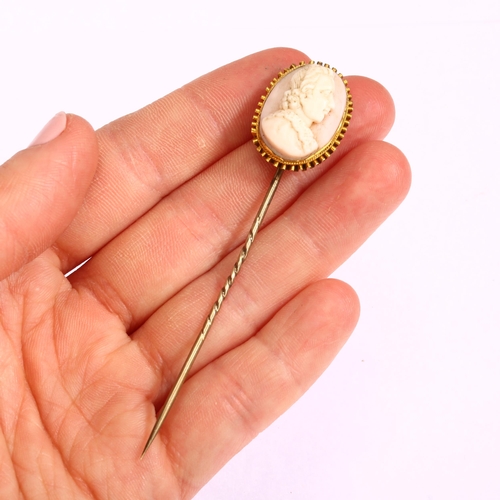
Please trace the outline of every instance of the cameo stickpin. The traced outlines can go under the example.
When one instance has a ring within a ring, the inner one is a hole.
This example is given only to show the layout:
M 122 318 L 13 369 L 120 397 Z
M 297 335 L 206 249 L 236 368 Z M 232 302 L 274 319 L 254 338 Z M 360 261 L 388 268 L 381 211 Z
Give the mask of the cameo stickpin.
M 333 68 L 326 64 L 312 62 L 308 63 L 301 62 L 279 73 L 266 90 L 266 95 L 262 96 L 254 115 L 251 129 L 253 141 L 262 157 L 277 168 L 276 172 L 252 225 L 249 233 L 236 262 L 191 349 L 151 432 L 141 456 L 145 454 L 159 431 L 177 396 L 227 294 L 248 255 L 257 233 L 269 207 L 284 171 L 289 170 L 295 171 L 310 169 L 327 159 L 335 150 L 344 136 L 352 114 L 352 100 L 346 79 Z

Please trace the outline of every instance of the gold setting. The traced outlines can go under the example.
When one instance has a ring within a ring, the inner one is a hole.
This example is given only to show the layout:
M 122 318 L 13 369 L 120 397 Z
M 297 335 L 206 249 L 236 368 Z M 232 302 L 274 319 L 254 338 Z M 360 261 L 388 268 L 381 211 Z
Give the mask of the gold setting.
M 343 81 L 346 91 L 346 103 L 341 121 L 329 143 L 315 153 L 304 159 L 292 161 L 279 157 L 267 147 L 261 138 L 259 130 L 260 115 L 265 102 L 274 87 L 281 79 L 292 71 L 306 64 L 302 62 L 283 71 L 271 82 L 266 95 L 262 97 L 252 121 L 252 129 L 253 141 L 261 155 L 270 163 L 277 167 L 274 177 L 266 193 L 235 264 L 210 311 L 201 330 L 198 334 L 174 384 L 159 414 L 141 455 L 141 459 L 153 442 L 171 409 L 184 382 L 197 356 L 228 293 L 248 256 L 255 239 L 283 175 L 285 170 L 305 170 L 312 168 L 328 158 L 333 151 L 337 148 L 345 133 L 350 120 L 353 107 L 349 88 L 347 86 L 347 82 L 334 68 L 322 63 L 312 61 L 308 64 L 317 64 L 332 69 Z
M 280 72 L 277 77 L 272 80 L 266 90 L 266 95 L 262 96 L 257 108 L 253 117 L 251 131 L 254 143 L 257 149 L 263 158 L 278 169 L 296 171 L 309 169 L 314 167 L 324 161 L 333 153 L 340 143 L 346 133 L 349 122 L 352 116 L 353 107 L 352 98 L 347 80 L 334 68 L 320 62 L 311 61 L 307 63 L 303 61 L 296 65 L 294 63 L 288 68 Z M 346 104 L 341 121 L 330 141 L 323 147 L 313 154 L 303 159 L 297 160 L 288 160 L 278 155 L 267 146 L 260 133 L 260 119 L 262 110 L 271 92 L 279 81 L 291 72 L 301 67 L 307 65 L 305 64 L 316 64 L 330 69 L 338 75 L 344 84 L 346 92 Z

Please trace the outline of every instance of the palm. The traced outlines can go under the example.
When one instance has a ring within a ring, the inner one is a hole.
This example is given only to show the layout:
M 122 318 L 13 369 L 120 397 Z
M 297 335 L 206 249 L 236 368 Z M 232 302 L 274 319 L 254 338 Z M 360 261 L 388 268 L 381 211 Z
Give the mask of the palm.
M 150 421 L 151 409 L 147 402 L 151 370 L 145 358 L 129 338 L 118 318 L 89 295 L 80 295 L 51 261 L 47 254 L 27 266 L 13 278 L 2 283 L 1 296 L 3 321 L 0 330 L 3 361 L 8 363 L 10 373 L 3 372 L 2 386 L 10 386 L 10 395 L 2 400 L 2 415 L 12 430 L 7 442 L 12 451 L 12 460 L 20 465 L 17 473 L 19 482 L 29 477 L 45 475 L 50 471 L 61 498 L 78 497 L 77 493 L 92 493 L 99 498 L 110 486 L 122 499 L 131 494 L 130 481 L 138 487 L 147 487 L 139 479 L 141 475 L 133 463 L 137 461 L 137 448 L 140 444 L 140 426 L 145 436 Z
M 0 283 L 0 422 L 5 439 L 0 447 L 0 463 L 9 463 L 5 493 L 7 499 L 22 491 L 27 497 L 46 494 L 47 498 L 147 498 L 189 498 L 229 459 L 300 396 L 335 356 L 355 324 L 358 309 L 355 296 L 348 286 L 336 281 L 318 281 L 346 259 L 401 201 L 408 187 L 408 172 L 403 157 L 390 146 L 366 141 L 383 137 L 393 121 L 389 98 L 379 86 L 362 78 L 350 80 L 357 112 L 346 140 L 336 158 L 335 172 L 327 165 L 305 174 L 286 175 L 252 254 L 224 306 L 184 388 L 158 439 L 141 462 L 139 457 L 156 415 L 191 343 L 226 276 L 273 173 L 248 143 L 248 129 L 252 111 L 262 90 L 278 70 L 302 58 L 283 49 L 253 56 L 215 73 L 133 115 L 117 121 L 99 132 L 100 157 L 97 174 L 78 214 L 52 247 Z M 91 261 L 66 279 L 63 273 L 92 255 Z M 255 78 L 250 89 L 246 73 L 251 71 Z

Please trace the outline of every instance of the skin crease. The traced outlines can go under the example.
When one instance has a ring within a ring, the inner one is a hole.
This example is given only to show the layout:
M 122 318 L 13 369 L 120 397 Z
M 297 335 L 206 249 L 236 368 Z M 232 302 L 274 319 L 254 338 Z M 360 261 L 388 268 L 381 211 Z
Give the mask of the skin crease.
M 167 421 L 143 461 L 138 459 L 159 410 L 193 340 L 232 266 L 263 195 L 275 171 L 261 159 L 250 140 L 251 117 L 262 91 L 279 71 L 308 57 L 291 49 L 273 49 L 253 55 L 212 72 L 135 113 L 119 119 L 96 132 L 82 118 L 69 114 L 66 129 L 53 141 L 21 151 L 0 168 L 0 494 L 0 498 L 81 499 L 191 498 L 228 460 L 295 402 L 329 365 L 354 328 L 360 311 L 357 296 L 347 284 L 326 277 L 352 254 L 403 200 L 411 184 L 408 162 L 396 148 L 381 141 L 391 127 L 395 116 L 391 97 L 381 85 L 364 77 L 348 77 L 355 108 L 347 135 L 331 159 L 311 171 L 285 174 L 252 252 L 229 295 Z M 93 258 L 67 279 L 63 274 L 89 257 Z

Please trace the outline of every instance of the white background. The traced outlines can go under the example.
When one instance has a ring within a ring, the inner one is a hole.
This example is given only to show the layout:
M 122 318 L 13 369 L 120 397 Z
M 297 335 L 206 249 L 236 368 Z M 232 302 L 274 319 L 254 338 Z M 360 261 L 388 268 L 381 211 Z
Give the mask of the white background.
M 500 316 L 499 157 L 500 1 L 463 2 L 456 0 L 326 2 L 319 0 L 276 2 L 271 5 L 248 2 L 178 2 L 172 7 L 168 1 L 1 1 L 0 9 L 0 163 L 28 144 L 47 120 L 60 109 L 83 115 L 97 128 L 115 118 L 143 106 L 205 72 L 250 53 L 273 46 L 294 46 L 348 74 L 362 74 L 379 80 L 393 93 L 398 119 L 388 139 L 406 153 L 415 176 L 409 197 L 379 231 L 334 275 L 351 283 L 361 296 L 362 314 L 357 330 L 331 367 L 296 405 L 235 458 L 198 494 L 198 500 L 254 500 L 307 499 L 375 500 L 500 499 Z

